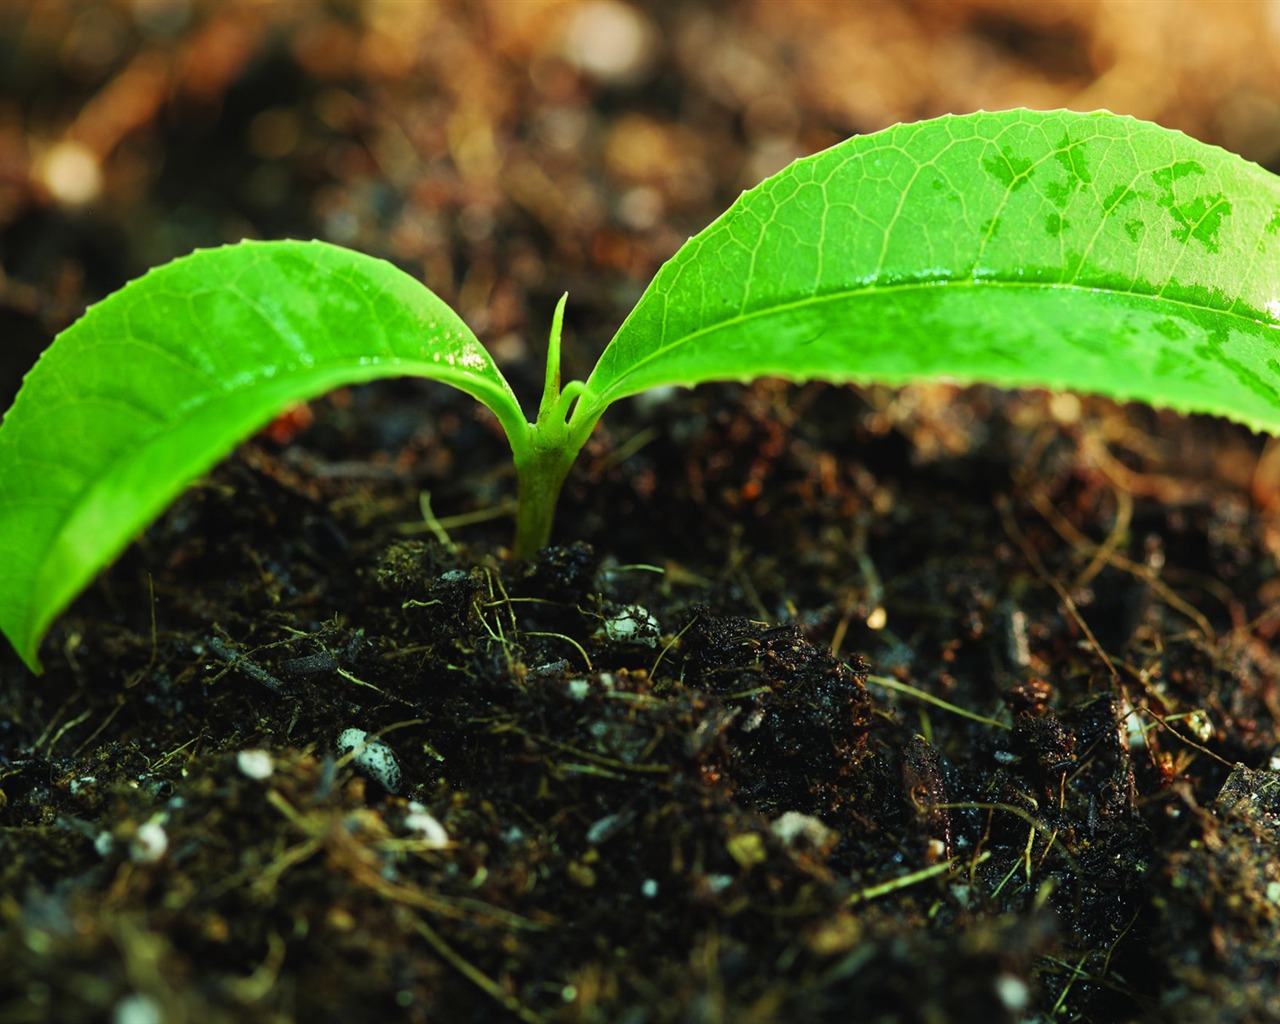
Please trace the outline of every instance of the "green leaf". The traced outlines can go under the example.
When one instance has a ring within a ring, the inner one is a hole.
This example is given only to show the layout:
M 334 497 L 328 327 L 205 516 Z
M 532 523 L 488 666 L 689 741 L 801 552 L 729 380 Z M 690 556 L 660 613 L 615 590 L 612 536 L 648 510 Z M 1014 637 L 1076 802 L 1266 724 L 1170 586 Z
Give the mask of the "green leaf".
M 420 375 L 453 384 L 492 408 L 516 445 L 528 429 L 505 380 L 463 321 L 425 287 L 384 261 L 320 242 L 249 242 L 193 254 L 152 271 L 101 302 L 59 336 L 33 368 L 0 430 L 0 626 L 29 665 L 38 669 L 37 647 L 52 620 L 184 487 L 290 404 L 343 385 L 394 376 Z
M 611 401 L 656 386 L 764 376 L 891 384 L 935 380 L 1071 389 L 1229 417 L 1259 430 L 1280 428 L 1280 179 L 1238 157 L 1164 128 L 1107 113 L 1033 112 L 1023 110 L 947 117 L 858 137 L 792 165 L 741 197 L 723 216 L 689 242 L 663 267 L 602 357 L 575 412 L 575 443 Z

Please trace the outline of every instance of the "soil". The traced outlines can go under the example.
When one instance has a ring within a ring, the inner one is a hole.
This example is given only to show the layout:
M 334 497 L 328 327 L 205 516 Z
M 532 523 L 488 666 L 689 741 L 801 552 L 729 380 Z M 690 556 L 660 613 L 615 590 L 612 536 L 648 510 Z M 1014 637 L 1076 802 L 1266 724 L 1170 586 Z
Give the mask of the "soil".
M 0 1021 L 811 1021 L 1264 1021 L 1280 1019 L 1280 701 L 1272 642 L 1279 627 L 1280 465 L 1274 445 L 1228 424 L 1070 396 L 948 388 L 796 388 L 769 381 L 650 396 L 610 411 L 565 489 L 554 543 L 529 564 L 508 557 L 513 472 L 497 425 L 466 397 L 426 383 L 396 382 L 342 391 L 283 416 L 185 495 L 62 617 L 46 640 L 38 679 L 6 648 L 0 665 Z M 242 235 L 325 237 L 397 260 L 464 313 L 525 397 L 534 395 L 550 307 L 569 288 L 568 372 L 580 376 L 661 260 L 760 175 L 846 134 L 951 108 L 1185 94 L 1213 53 L 1171 70 L 1143 66 L 1115 11 L 994 3 L 856 5 L 345 4 L 40 4 L 5 7 L 0 218 L 7 394 L 55 330 L 148 264 Z M 1277 108 L 1235 63 L 1171 115 L 1133 109 L 1266 160 L 1269 135 L 1242 112 Z M 1167 91 L 1140 88 L 1113 68 L 1145 68 Z M 879 91 L 833 85 L 838 67 Z

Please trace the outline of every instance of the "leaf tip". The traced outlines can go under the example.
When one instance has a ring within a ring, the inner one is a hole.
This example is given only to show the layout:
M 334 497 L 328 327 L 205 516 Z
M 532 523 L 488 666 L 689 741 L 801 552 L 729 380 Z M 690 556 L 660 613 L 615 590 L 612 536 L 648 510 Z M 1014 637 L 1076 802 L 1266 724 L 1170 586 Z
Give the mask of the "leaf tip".
M 14 650 L 33 675 L 39 676 L 43 674 L 44 668 L 39 657 L 39 647 L 44 635 L 44 630 L 34 633 L 25 631 L 20 635 L 5 628 L 3 632 Z

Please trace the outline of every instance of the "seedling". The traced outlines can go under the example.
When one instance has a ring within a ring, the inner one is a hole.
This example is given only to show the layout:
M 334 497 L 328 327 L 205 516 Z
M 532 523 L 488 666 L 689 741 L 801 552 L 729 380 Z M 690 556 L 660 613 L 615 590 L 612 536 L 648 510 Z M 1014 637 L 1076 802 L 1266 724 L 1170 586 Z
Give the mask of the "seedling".
M 452 384 L 487 405 L 511 443 L 520 493 L 514 553 L 528 557 L 548 540 L 557 496 L 575 458 L 608 405 L 653 387 L 761 377 L 889 384 L 936 380 L 1072 389 L 1228 417 L 1260 430 L 1280 424 L 1280 179 L 1232 154 L 1154 125 L 1106 113 L 1008 111 L 945 117 L 858 137 L 792 165 L 748 192 L 662 267 L 585 382 L 560 383 L 559 351 L 564 299 L 553 316 L 544 391 L 535 419 L 528 423 L 502 374 L 466 325 L 430 291 L 386 262 L 321 242 L 248 242 L 192 254 L 155 269 L 95 306 L 57 338 L 30 373 L 0 429 L 0 626 L 29 666 L 38 670 L 37 646 L 54 618 L 183 488 L 286 406 L 345 384 L 415 374 Z

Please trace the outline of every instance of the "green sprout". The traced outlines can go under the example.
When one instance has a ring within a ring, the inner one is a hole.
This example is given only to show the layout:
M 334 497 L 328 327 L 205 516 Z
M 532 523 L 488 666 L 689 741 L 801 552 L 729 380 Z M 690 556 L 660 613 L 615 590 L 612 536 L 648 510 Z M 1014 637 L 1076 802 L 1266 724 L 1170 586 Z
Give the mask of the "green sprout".
M 1110 114 L 1016 111 L 945 117 L 858 137 L 795 163 L 745 194 L 663 266 L 585 380 L 560 383 L 559 354 L 564 299 L 553 316 L 544 393 L 531 423 L 485 349 L 458 316 L 424 286 L 384 261 L 322 242 L 248 242 L 194 253 L 153 270 L 93 307 L 57 337 L 30 373 L 0 428 L 0 627 L 34 671 L 41 637 L 74 597 L 191 482 L 286 407 L 342 385 L 411 374 L 439 380 L 471 394 L 493 412 L 511 444 L 520 492 L 514 555 L 529 557 L 548 541 L 561 485 L 600 417 L 612 403 L 654 387 L 766 377 L 882 384 L 934 381 L 1070 389 L 1228 417 L 1260 430 L 1280 427 L 1280 179 L 1234 155 L 1157 126 Z

